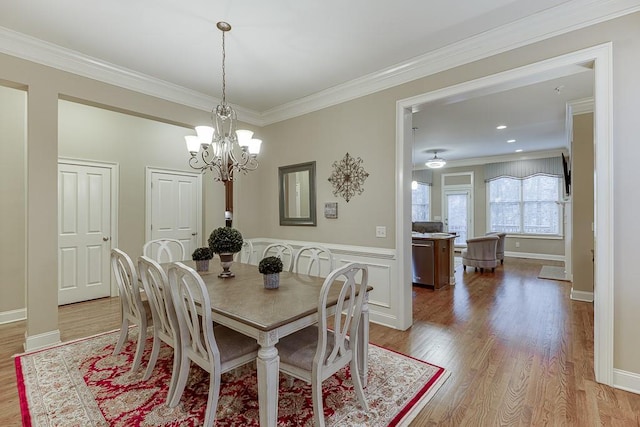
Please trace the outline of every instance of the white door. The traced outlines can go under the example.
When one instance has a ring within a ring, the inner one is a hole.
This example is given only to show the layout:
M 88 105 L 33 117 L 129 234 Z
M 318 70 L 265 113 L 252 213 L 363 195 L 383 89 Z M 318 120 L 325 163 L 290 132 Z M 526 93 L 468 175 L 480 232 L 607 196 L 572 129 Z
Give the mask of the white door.
M 201 239 L 198 235 L 200 220 L 201 205 L 200 188 L 201 175 L 167 171 L 149 170 L 147 175 L 150 186 L 147 190 L 150 195 L 147 202 L 148 236 L 147 240 L 170 238 L 176 239 L 182 242 L 185 248 L 187 259 L 191 259 L 191 254 L 200 244 Z
M 471 189 L 461 189 L 457 190 L 444 190 L 444 202 L 443 206 L 444 224 L 445 230 L 452 233 L 458 233 L 454 243 L 455 246 L 465 246 L 467 238 L 473 237 L 471 202 Z
M 59 230 L 58 247 L 58 305 L 110 296 L 110 270 L 109 266 L 111 243 L 111 171 L 110 167 L 104 167 L 59 163 L 58 168 L 58 226 Z

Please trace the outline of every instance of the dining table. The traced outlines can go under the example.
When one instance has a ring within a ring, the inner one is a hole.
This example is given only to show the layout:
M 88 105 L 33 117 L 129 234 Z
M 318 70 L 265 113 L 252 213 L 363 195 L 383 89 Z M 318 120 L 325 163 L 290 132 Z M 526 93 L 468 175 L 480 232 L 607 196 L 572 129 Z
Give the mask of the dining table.
M 278 289 L 266 289 L 263 284 L 263 276 L 256 265 L 233 262 L 231 270 L 236 276 L 228 278 L 218 277 L 218 273 L 222 272 L 222 266 L 211 261 L 209 270 L 198 272 L 206 285 L 210 299 L 213 321 L 256 339 L 260 347 L 256 361 L 258 386 L 259 416 L 261 426 L 275 427 L 277 423 L 279 372 L 279 357 L 276 345 L 281 338 L 318 322 L 318 303 L 324 278 L 291 272 L 281 272 Z M 364 301 L 356 342 L 359 372 L 364 387 L 367 383 L 367 363 L 369 332 L 368 294 L 372 287 L 368 286 Z M 341 286 L 333 286 L 328 297 L 329 313 L 334 313 Z M 184 261 L 183 263 L 195 269 L 195 261 Z

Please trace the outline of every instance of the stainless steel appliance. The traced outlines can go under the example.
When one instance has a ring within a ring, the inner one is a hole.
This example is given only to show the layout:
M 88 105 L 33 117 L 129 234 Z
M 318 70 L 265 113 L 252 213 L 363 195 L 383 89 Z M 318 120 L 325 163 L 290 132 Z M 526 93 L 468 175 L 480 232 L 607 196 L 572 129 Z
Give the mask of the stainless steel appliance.
M 430 241 L 414 241 L 412 244 L 412 268 L 413 284 L 429 285 L 433 286 L 435 285 L 434 268 L 434 242 Z

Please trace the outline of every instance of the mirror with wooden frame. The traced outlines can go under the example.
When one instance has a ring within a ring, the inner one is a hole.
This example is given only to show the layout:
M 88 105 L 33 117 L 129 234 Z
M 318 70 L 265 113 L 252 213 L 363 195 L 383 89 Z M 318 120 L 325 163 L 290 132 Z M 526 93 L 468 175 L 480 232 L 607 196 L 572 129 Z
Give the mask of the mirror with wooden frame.
M 316 161 L 279 167 L 279 201 L 280 225 L 317 226 L 316 213 Z

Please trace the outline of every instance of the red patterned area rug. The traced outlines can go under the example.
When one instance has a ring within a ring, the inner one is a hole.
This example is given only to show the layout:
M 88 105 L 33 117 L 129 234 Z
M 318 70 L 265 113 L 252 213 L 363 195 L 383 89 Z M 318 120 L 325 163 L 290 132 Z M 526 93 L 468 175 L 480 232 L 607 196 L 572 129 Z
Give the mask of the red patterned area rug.
M 163 345 L 153 374 L 147 382 L 142 380 L 151 347 L 150 338 L 147 344 L 143 367 L 136 373 L 129 372 L 135 350 L 134 341 L 129 341 L 119 356 L 111 355 L 119 333 L 112 332 L 17 356 L 15 362 L 17 381 L 24 426 L 197 426 L 203 423 L 208 390 L 208 374 L 197 367 L 191 367 L 190 380 L 177 408 L 169 408 L 165 403 L 167 388 L 171 374 L 172 348 Z M 370 410 L 367 414 L 358 407 L 348 367 L 323 383 L 324 407 L 327 426 L 392 426 L 407 425 L 430 399 L 450 374 L 444 369 L 416 359 L 375 346 L 369 345 L 368 384 L 365 391 Z M 257 383 L 255 363 L 223 375 L 216 422 L 216 426 L 259 426 Z M 279 393 L 278 426 L 313 426 L 313 410 L 310 385 L 298 380 L 290 388 L 285 378 L 281 376 Z M 130 338 L 136 338 L 131 329 Z

